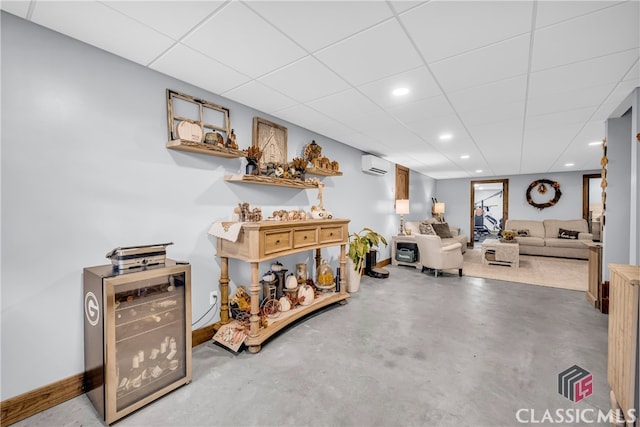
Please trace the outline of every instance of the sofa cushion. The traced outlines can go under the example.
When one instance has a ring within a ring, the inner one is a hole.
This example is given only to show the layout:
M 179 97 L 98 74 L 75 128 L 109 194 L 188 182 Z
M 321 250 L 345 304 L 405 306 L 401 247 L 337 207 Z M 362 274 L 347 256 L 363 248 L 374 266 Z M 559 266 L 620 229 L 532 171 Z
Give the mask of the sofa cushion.
M 584 240 L 580 240 L 576 239 L 574 240 L 570 239 L 556 238 L 546 238 L 545 241 L 545 245 L 549 247 L 555 247 L 578 248 L 586 248 L 585 243 L 584 245 Z
M 562 229 L 564 228 L 559 228 L 557 238 L 561 239 L 576 240 L 577 240 L 580 233 L 579 231 L 568 230 Z
M 431 224 L 425 222 L 421 222 L 419 226 L 419 232 L 420 234 L 433 235 L 438 235 Z
M 505 224 L 504 229 L 515 230 L 522 230 L 526 229 L 529 230 L 529 236 L 532 237 L 545 238 L 545 229 L 544 225 L 542 221 L 530 220 L 516 220 L 508 219 Z M 557 235 L 557 229 L 556 232 L 555 238 Z
M 431 225 L 436 234 L 441 238 L 451 238 L 453 237 L 447 223 L 435 223 Z
M 545 246 L 545 239 L 539 237 L 525 236 L 518 236 L 516 239 L 520 245 L 532 246 L 536 246 L 541 247 Z
M 545 233 L 544 238 L 557 238 L 560 228 L 567 230 L 582 232 L 588 232 L 588 226 L 587 221 L 583 219 L 571 220 L 561 220 L 545 219 L 543 222 Z

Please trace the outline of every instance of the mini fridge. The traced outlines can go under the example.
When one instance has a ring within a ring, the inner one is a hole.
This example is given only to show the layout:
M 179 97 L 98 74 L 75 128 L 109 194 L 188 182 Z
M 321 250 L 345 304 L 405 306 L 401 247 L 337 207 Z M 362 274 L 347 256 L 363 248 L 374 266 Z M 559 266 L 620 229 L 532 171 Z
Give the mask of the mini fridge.
M 105 422 L 110 424 L 179 387 L 191 382 L 191 272 L 189 264 L 179 264 L 168 258 L 164 264 L 120 271 L 112 265 L 85 267 L 83 276 L 85 372 L 85 392 Z

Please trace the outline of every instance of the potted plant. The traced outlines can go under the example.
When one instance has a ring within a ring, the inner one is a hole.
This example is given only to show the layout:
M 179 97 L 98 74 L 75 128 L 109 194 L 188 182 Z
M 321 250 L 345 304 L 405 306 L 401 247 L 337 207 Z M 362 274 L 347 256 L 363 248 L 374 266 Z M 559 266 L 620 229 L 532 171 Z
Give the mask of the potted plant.
M 377 247 L 381 243 L 387 246 L 387 241 L 382 235 L 369 228 L 365 227 L 360 232 L 349 235 L 349 247 L 347 265 L 348 292 L 358 292 L 362 270 L 367 254 L 372 247 Z

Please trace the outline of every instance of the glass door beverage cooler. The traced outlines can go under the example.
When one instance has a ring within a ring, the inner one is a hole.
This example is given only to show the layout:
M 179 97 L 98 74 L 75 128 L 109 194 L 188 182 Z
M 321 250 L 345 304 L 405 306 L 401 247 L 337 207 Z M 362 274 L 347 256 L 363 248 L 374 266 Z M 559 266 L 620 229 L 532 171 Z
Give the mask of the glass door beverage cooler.
M 191 311 L 190 266 L 167 259 L 165 263 L 152 267 L 118 270 L 112 265 L 85 268 L 83 277 L 84 299 L 85 377 L 85 392 L 106 423 L 110 424 L 171 391 L 191 381 Z

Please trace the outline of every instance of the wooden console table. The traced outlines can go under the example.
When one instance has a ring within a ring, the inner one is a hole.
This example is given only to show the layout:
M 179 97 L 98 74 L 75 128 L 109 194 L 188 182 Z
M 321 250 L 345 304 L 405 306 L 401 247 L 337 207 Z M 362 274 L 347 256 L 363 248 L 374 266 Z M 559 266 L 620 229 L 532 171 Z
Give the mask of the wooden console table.
M 346 258 L 345 248 L 348 241 L 348 219 L 330 219 L 326 220 L 309 220 L 278 222 L 274 221 L 264 221 L 253 223 L 244 223 L 236 242 L 220 238 L 217 239 L 217 254 L 221 259 L 220 293 L 221 297 L 220 324 L 229 323 L 229 292 L 228 259 L 233 258 L 249 263 L 251 267 L 251 282 L 249 290 L 251 301 L 250 333 L 245 342 L 252 354 L 260 351 L 262 343 L 274 334 L 296 320 L 323 307 L 338 302 L 344 303 L 349 296 L 345 280 Z M 340 245 L 340 291 L 323 295 L 308 306 L 298 306 L 272 322 L 265 328 L 260 328 L 259 319 L 260 286 L 259 279 L 259 262 L 310 250 L 316 250 L 316 269 L 320 266 L 320 249 Z

